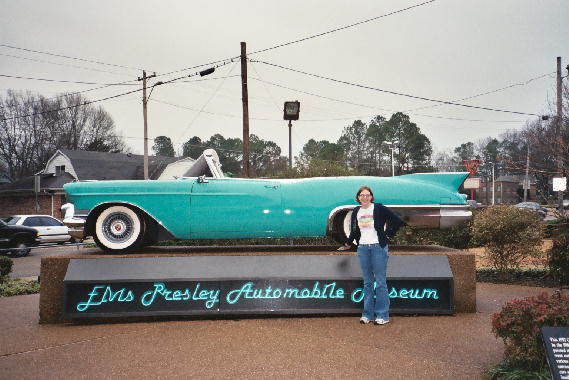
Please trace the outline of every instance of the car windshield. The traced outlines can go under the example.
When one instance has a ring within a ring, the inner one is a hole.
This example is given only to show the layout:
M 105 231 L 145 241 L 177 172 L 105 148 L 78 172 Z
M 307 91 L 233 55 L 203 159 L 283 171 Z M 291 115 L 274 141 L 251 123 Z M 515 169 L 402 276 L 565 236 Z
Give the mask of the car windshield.
M 13 216 L 5 219 L 6 224 L 11 225 L 15 225 L 18 221 L 21 218 L 19 217 Z

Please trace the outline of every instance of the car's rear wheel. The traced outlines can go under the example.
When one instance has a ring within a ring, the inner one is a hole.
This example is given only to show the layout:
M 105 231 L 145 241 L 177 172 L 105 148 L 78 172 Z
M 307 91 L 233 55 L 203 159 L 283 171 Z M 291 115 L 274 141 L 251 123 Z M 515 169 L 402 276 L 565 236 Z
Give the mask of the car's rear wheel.
M 126 206 L 116 205 L 102 210 L 96 219 L 95 226 L 94 239 L 98 246 L 107 251 L 120 252 L 130 250 L 137 248 L 141 245 L 143 240 L 145 227 L 144 218 L 136 211 Z
M 14 247 L 10 252 L 9 250 L 9 255 L 13 257 L 22 257 L 27 256 L 30 252 L 31 250 L 29 242 L 23 239 L 20 239 L 15 241 Z
M 339 212 L 335 217 L 334 220 L 334 239 L 342 244 L 346 242 L 350 234 L 351 230 L 351 222 L 352 210 L 347 210 Z

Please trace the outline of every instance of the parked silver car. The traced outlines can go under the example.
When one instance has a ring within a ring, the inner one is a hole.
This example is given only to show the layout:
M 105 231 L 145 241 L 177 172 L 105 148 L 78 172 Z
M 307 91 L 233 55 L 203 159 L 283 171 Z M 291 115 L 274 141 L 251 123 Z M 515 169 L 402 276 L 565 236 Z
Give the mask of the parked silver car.
M 54 217 L 47 215 L 15 215 L 5 219 L 5 222 L 9 225 L 25 226 L 33 228 L 39 232 L 39 237 L 40 243 L 57 242 L 55 243 L 73 242 L 74 238 L 69 233 L 69 228 Z
M 515 207 L 526 209 L 536 212 L 544 218 L 547 214 L 547 209 L 539 204 L 535 202 L 523 202 L 515 205 Z

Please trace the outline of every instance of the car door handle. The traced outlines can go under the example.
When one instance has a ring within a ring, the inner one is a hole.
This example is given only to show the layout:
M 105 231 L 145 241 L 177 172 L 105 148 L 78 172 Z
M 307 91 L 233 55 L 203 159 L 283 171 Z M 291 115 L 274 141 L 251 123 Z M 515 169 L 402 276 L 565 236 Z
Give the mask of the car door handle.
M 265 185 L 265 189 L 266 188 L 278 189 L 279 187 L 279 185 Z

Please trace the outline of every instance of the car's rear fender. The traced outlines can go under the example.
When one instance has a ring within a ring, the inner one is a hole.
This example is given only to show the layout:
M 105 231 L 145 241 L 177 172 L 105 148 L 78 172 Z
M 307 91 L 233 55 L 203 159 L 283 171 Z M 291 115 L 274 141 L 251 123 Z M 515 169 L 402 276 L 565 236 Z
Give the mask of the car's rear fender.
M 468 205 L 441 205 L 385 205 L 398 214 L 407 225 L 422 228 L 438 228 L 445 229 L 454 226 L 471 218 L 472 212 L 468 209 Z M 334 235 L 337 231 L 334 230 L 337 225 L 334 221 L 338 217 L 342 218 L 357 205 L 343 205 L 335 208 L 330 212 L 327 225 L 327 235 Z
M 350 211 L 354 209 L 357 205 L 342 205 L 344 206 L 339 206 L 333 209 L 329 214 L 326 231 L 328 236 L 333 236 L 339 231 L 335 231 L 335 221 L 338 217 L 342 218 Z

